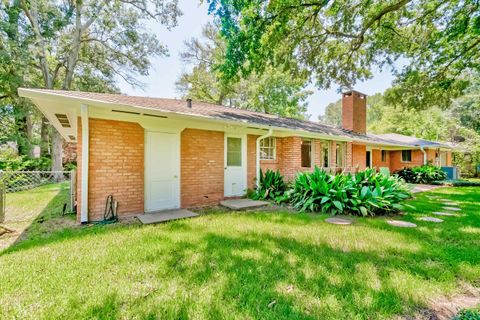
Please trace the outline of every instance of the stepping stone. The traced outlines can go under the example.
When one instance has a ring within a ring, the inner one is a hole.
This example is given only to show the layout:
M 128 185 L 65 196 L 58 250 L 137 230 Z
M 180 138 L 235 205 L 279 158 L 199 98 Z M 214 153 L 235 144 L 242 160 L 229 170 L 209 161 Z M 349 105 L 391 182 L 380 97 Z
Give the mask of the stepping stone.
M 414 228 L 418 226 L 417 225 L 413 223 L 405 221 L 395 220 L 387 220 L 387 223 L 393 226 L 400 227 L 410 228 Z
M 352 224 L 353 221 L 351 220 L 339 218 L 332 217 L 334 218 L 328 218 L 325 220 L 328 224 L 329 223 L 337 225 L 348 225 Z
M 269 202 L 264 201 L 260 201 L 248 199 L 229 199 L 220 202 L 221 205 L 228 208 L 232 210 L 243 210 L 248 209 L 257 208 L 265 206 L 269 204 Z
M 443 222 L 443 220 L 438 218 L 432 217 L 431 217 L 425 216 L 427 217 L 422 217 L 418 218 L 418 220 L 439 223 Z
M 152 224 L 161 223 L 174 220 L 181 219 L 196 217 L 199 215 L 189 210 L 183 209 L 175 209 L 173 210 L 167 210 L 141 214 L 136 216 L 140 220 L 142 224 Z
M 445 202 L 442 204 L 446 205 L 451 206 L 458 206 L 459 204 L 455 202 Z
M 439 197 L 437 196 L 425 196 L 429 199 L 436 199 Z
M 442 216 L 458 216 L 457 214 L 444 212 L 432 212 L 432 214 Z
M 443 207 L 444 210 L 455 211 L 461 211 L 461 209 L 457 207 Z
M 444 202 L 445 201 L 450 202 L 453 200 L 449 199 L 441 198 L 437 200 Z

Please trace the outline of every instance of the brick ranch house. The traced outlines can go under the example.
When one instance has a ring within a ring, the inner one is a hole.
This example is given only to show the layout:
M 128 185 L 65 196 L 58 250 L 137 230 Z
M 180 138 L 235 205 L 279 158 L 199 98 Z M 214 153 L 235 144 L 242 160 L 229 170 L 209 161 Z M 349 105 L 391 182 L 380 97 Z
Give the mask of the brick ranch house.
M 68 142 L 77 142 L 78 176 L 77 193 L 79 222 L 102 220 L 106 196 L 112 194 L 119 202 L 118 217 L 175 208 L 185 208 L 215 204 L 227 197 L 243 196 L 248 188 L 253 188 L 260 169 L 278 169 L 288 179 L 292 179 L 298 171 L 311 170 L 315 165 L 335 172 L 361 170 L 367 167 L 385 167 L 392 171 L 405 167 L 420 165 L 429 162 L 444 166 L 451 166 L 451 151 L 448 145 L 394 134 L 376 135 L 366 133 L 366 95 L 352 90 L 343 94 L 343 129 L 314 122 L 280 117 L 268 114 L 188 100 L 149 98 L 110 94 L 34 89 L 19 89 L 20 96 L 30 98 Z

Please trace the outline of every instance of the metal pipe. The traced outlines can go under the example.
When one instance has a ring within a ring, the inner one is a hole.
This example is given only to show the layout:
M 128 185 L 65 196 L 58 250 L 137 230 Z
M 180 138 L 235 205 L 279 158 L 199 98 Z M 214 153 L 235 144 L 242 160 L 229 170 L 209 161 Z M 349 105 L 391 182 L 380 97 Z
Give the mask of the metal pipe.
M 426 151 L 425 151 L 423 146 L 420 146 L 420 150 L 423 152 L 424 156 L 424 165 L 428 164 L 427 163 L 427 155 Z
M 260 141 L 271 136 L 273 134 L 273 130 L 271 129 L 270 128 L 266 134 L 261 136 L 256 139 L 256 186 L 259 187 L 260 179 Z

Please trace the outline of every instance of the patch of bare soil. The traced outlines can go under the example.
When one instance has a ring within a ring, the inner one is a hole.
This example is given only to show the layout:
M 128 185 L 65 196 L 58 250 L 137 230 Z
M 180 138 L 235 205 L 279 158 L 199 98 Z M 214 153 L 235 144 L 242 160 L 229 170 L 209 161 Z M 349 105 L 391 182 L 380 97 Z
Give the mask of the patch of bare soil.
M 441 296 L 430 300 L 428 308 L 418 311 L 414 316 L 400 317 L 398 320 L 402 319 L 407 320 L 445 320 L 452 319 L 460 310 L 477 307 L 480 303 L 480 289 L 466 284 L 462 286 L 462 293 L 451 297 Z

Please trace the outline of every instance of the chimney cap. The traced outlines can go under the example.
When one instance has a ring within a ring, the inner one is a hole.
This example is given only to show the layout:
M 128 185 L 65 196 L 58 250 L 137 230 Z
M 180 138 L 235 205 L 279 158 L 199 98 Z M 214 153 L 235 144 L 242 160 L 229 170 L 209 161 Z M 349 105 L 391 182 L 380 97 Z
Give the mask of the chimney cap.
M 192 99 L 190 98 L 188 98 L 186 99 L 187 105 L 188 108 L 192 108 Z
M 358 91 L 354 90 L 349 90 L 344 92 L 343 91 L 342 96 L 349 96 L 353 94 L 354 93 L 358 94 L 359 95 L 365 97 L 363 98 L 367 97 L 367 95 Z

